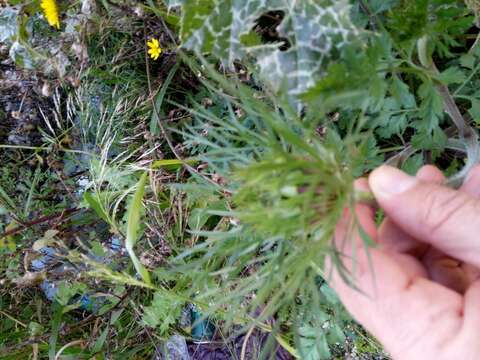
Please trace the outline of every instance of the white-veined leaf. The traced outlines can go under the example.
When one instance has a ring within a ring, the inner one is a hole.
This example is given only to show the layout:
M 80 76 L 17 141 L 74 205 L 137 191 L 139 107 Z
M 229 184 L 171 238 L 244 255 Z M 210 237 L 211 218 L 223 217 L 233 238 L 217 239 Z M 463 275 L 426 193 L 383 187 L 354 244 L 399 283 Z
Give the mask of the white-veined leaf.
M 181 36 L 184 47 L 202 53 L 212 53 L 225 64 L 230 65 L 236 60 L 244 58 L 248 54 L 254 55 L 263 76 L 275 91 L 286 90 L 292 104 L 298 104 L 297 96 L 303 93 L 310 87 L 324 74 L 325 66 L 333 51 L 344 46 L 357 31 L 350 20 L 348 0 L 308 0 L 302 1 L 268 0 L 183 0 L 182 5 Z M 285 51 L 282 42 L 266 44 L 252 44 L 251 40 L 254 27 L 261 16 L 271 11 L 283 12 L 283 19 L 277 29 L 279 37 L 288 40 L 288 47 Z

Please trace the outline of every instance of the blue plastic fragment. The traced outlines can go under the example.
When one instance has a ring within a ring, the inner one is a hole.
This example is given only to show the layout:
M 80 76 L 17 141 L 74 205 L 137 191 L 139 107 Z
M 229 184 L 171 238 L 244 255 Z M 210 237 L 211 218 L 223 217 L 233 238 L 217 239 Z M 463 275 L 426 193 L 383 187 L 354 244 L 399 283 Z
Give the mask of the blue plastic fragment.
M 114 252 L 121 252 L 123 248 L 123 246 L 121 238 L 118 236 L 112 236 L 111 240 L 110 249 Z
M 47 266 L 53 262 L 55 258 L 55 251 L 53 248 L 49 247 L 45 247 L 39 250 L 39 252 L 45 256 L 43 256 L 37 259 L 33 260 L 31 264 L 33 271 L 41 271 L 45 270 Z
M 81 309 L 94 313 L 95 313 L 99 310 L 101 303 L 101 299 L 97 298 L 93 298 L 87 294 L 83 294 L 80 299 L 80 304 Z
M 192 338 L 197 341 L 212 340 L 215 332 L 215 326 L 212 322 L 208 317 L 203 316 L 196 306 L 191 306 L 190 310 L 192 327 L 191 332 Z
M 48 300 L 53 301 L 57 292 L 58 292 L 58 287 L 53 283 L 47 280 L 44 280 L 40 285 L 40 287 Z

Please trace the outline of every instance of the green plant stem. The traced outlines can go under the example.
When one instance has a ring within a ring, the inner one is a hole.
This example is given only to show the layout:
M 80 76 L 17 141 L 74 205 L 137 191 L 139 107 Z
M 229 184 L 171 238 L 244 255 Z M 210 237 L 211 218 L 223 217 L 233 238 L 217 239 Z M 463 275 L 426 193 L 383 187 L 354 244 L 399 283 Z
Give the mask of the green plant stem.
M 436 83 L 436 87 L 443 100 L 445 112 L 449 115 L 452 121 L 457 129 L 460 139 L 465 142 L 465 147 L 467 151 L 467 162 L 461 171 L 446 181 L 446 184 L 455 188 L 459 188 L 470 171 L 480 160 L 480 147 L 478 143 L 478 136 L 476 132 L 463 117 L 454 100 L 454 99 L 446 85 L 440 83 Z M 428 36 L 424 36 L 417 41 L 418 57 L 422 66 L 436 75 L 440 73 L 439 72 L 433 60 L 428 52 Z
M 371 206 L 378 206 L 377 202 L 373 193 L 369 191 L 365 191 L 355 190 L 354 193 L 354 201 L 360 203 L 365 204 Z

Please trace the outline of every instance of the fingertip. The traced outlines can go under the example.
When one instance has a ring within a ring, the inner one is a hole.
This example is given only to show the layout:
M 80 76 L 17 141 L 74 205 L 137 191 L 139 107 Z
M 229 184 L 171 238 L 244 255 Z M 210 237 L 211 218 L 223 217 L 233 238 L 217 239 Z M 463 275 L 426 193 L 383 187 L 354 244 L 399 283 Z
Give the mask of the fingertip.
M 415 178 L 396 168 L 387 165 L 383 165 L 373 171 L 369 177 L 369 185 L 377 200 L 382 201 L 386 201 L 395 196 L 408 190 L 418 184 L 418 179 Z
M 441 184 L 445 179 L 445 177 L 441 170 L 440 170 L 436 167 L 432 165 L 423 165 L 417 172 L 416 177 L 420 180 L 428 182 L 433 182 L 439 184 Z
M 431 245 L 449 255 L 460 260 L 479 266 L 480 262 L 478 255 L 475 251 L 479 248 L 477 239 L 477 235 L 480 231 L 480 215 L 478 211 L 480 204 L 479 200 L 473 198 L 464 192 L 455 190 L 438 184 L 425 182 L 409 176 L 401 171 L 392 168 L 382 167 L 372 174 L 369 182 L 380 206 L 385 210 L 385 214 L 403 231 L 419 241 Z

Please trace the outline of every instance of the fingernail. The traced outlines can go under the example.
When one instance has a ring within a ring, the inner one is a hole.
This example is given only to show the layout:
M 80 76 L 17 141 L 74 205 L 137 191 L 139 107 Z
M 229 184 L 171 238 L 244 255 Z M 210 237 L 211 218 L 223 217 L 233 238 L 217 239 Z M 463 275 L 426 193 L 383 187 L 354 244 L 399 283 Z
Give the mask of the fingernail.
M 390 197 L 404 192 L 416 185 L 419 181 L 414 177 L 410 176 L 402 171 L 393 167 L 387 166 L 383 166 L 373 171 L 369 178 L 370 187 L 376 197 L 380 196 L 384 198 Z

